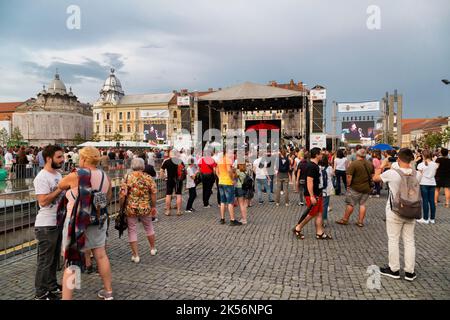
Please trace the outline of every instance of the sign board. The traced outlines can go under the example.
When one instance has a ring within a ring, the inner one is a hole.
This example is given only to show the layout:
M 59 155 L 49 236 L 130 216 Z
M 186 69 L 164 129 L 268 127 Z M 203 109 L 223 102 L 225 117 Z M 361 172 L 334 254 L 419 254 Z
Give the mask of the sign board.
M 178 96 L 177 99 L 177 105 L 180 106 L 190 106 L 191 104 L 191 96 L 187 95 L 189 96 Z
M 358 112 L 375 111 L 379 111 L 380 109 L 380 103 L 377 101 L 373 101 L 369 102 L 351 103 L 338 103 L 338 112 L 342 113 L 349 112 Z
M 140 110 L 140 118 L 145 119 L 153 118 L 154 119 L 161 119 L 161 118 L 165 119 L 169 118 L 169 111 L 167 110 Z
M 312 148 L 317 147 L 323 149 L 321 148 L 326 148 L 326 134 L 311 134 L 310 137 L 310 147 Z
M 311 100 L 326 100 L 326 89 L 314 89 L 310 90 L 310 96 Z

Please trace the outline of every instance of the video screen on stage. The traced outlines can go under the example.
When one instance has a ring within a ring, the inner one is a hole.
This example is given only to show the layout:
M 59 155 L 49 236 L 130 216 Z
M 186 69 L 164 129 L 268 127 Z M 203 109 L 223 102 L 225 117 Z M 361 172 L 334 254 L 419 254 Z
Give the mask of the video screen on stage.
M 166 126 L 165 124 L 144 124 L 144 139 L 147 141 L 154 141 L 161 140 L 167 141 Z
M 375 125 L 374 121 L 350 121 L 348 122 L 342 122 L 342 141 L 349 143 L 361 143 L 374 140 L 375 138 Z

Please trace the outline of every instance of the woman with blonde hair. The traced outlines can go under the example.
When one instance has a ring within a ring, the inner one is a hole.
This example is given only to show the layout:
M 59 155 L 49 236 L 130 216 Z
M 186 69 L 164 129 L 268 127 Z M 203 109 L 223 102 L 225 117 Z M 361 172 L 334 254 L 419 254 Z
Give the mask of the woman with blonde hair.
M 79 169 L 71 173 L 61 180 L 58 187 L 63 190 L 67 190 L 66 195 L 68 201 L 67 208 L 67 214 L 63 231 L 63 251 L 65 252 L 66 268 L 63 275 L 63 300 L 68 300 L 72 299 L 73 289 L 69 287 L 69 280 L 75 271 L 70 264 L 83 266 L 84 260 L 84 251 L 91 249 L 97 263 L 99 273 L 103 282 L 104 288 L 98 292 L 98 297 L 105 300 L 113 300 L 111 278 L 111 272 L 110 263 L 105 249 L 107 228 L 107 204 L 112 198 L 111 182 L 107 175 L 101 170 L 96 168 L 100 161 L 100 152 L 94 147 L 85 147 L 80 150 Z M 97 202 L 97 215 L 90 214 L 94 202 Z M 89 219 L 79 219 L 86 217 L 86 212 L 90 213 Z M 96 190 L 95 195 L 91 198 L 91 190 Z M 76 237 L 72 234 L 76 230 Z M 90 189 L 85 186 L 90 184 Z M 93 199 L 91 202 L 86 199 Z
M 244 191 L 242 186 L 245 180 L 247 175 L 246 172 L 246 165 L 247 164 L 243 163 L 237 165 L 236 176 L 235 192 L 235 196 L 237 199 L 240 209 L 241 214 L 241 218 L 240 222 L 245 225 L 246 223 L 247 225 L 247 199 L 245 198 L 245 194 L 246 192 Z
M 150 245 L 150 253 L 153 257 L 157 252 L 155 245 L 155 235 L 152 221 L 152 217 L 156 217 L 156 199 L 157 187 L 151 176 L 144 172 L 145 166 L 145 161 L 141 158 L 135 158 L 131 160 L 131 166 L 132 172 L 125 177 L 122 182 L 119 196 L 121 207 L 125 204 L 125 212 L 127 219 L 129 243 L 132 251 L 131 261 L 139 264 L 140 260 L 138 253 L 137 230 L 138 219 L 142 222 Z M 151 208 L 150 206 L 151 199 Z

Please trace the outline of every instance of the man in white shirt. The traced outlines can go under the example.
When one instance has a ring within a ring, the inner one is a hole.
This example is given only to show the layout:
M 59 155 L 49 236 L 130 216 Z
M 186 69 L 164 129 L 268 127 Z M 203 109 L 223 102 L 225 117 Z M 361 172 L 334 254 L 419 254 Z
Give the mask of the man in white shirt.
M 264 188 L 268 194 L 269 202 L 274 202 L 272 198 L 272 194 L 269 187 L 270 179 L 267 169 L 268 165 L 268 160 L 267 162 L 266 157 L 261 156 L 253 162 L 253 170 L 255 173 L 256 182 L 259 205 L 264 203 L 262 196 L 262 189 Z
M 402 179 L 400 175 L 393 169 L 399 169 L 405 174 L 409 175 L 414 172 L 410 164 L 414 159 L 414 155 L 410 149 L 404 148 L 399 151 L 397 162 L 392 164 L 391 169 L 382 173 L 389 165 L 389 160 L 385 159 L 380 168 L 376 170 L 373 179 L 376 182 L 380 182 L 389 183 L 390 194 L 386 206 L 386 224 L 388 239 L 389 265 L 381 268 L 380 269 L 381 274 L 396 279 L 400 279 L 400 256 L 399 247 L 400 235 L 403 235 L 405 267 L 405 280 L 412 281 L 416 278 L 415 267 L 415 242 L 414 231 L 416 220 L 404 218 L 391 210 L 391 202 L 395 197 L 399 191 L 400 184 Z M 420 182 L 421 175 L 417 172 L 417 178 Z
M 64 155 L 61 147 L 54 145 L 49 145 L 43 149 L 43 156 L 46 161 L 43 171 L 42 169 L 34 180 L 34 186 L 37 199 L 40 208 L 36 217 L 35 224 L 35 234 L 38 242 L 37 247 L 37 267 L 35 281 L 36 300 L 57 300 L 61 291 L 61 286 L 57 284 L 56 275 L 57 264 L 60 254 L 62 235 L 61 236 L 62 226 L 57 226 L 57 209 L 58 203 L 64 195 L 63 191 L 58 188 L 58 184 L 62 177 L 58 170 L 63 166 L 64 160 Z

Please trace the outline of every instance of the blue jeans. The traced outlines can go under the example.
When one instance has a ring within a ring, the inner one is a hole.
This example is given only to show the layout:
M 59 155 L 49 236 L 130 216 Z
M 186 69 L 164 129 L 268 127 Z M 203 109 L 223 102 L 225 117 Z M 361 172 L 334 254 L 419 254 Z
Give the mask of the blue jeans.
M 337 170 L 335 171 L 336 179 L 336 195 L 340 195 L 341 193 L 341 179 L 343 183 L 346 191 L 347 189 L 347 184 L 346 171 Z
M 323 220 L 327 220 L 328 216 L 328 210 L 330 198 L 330 196 L 323 196 Z
M 220 200 L 220 204 L 232 204 L 234 203 L 235 195 L 235 189 L 233 185 L 220 185 L 219 183 L 219 190 Z
M 422 185 L 420 186 L 421 190 L 423 209 L 423 219 L 428 221 L 429 217 L 429 209 L 431 212 L 431 219 L 434 220 L 436 212 L 436 208 L 434 200 L 435 190 L 436 186 L 430 186 Z
M 257 193 L 259 202 L 263 202 L 262 193 L 262 189 L 265 188 L 265 189 L 268 194 L 269 201 L 272 201 L 272 193 L 267 191 L 270 191 L 269 186 L 268 180 L 266 179 L 256 179 L 257 189 Z

